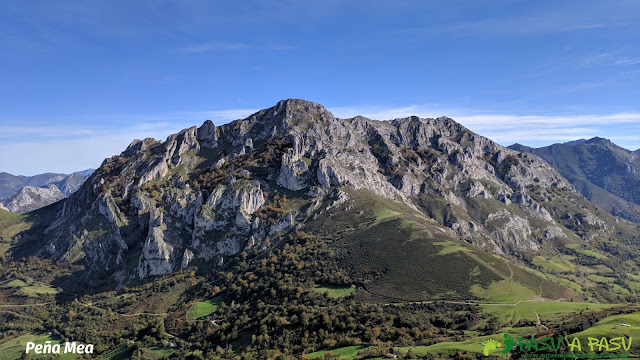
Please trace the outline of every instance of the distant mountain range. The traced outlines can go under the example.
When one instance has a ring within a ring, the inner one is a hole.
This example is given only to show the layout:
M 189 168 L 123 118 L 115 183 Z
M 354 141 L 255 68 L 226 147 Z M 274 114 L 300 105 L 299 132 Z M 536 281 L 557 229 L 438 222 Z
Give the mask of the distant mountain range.
M 533 148 L 518 144 L 512 145 L 508 148 L 534 154 L 542 158 L 560 172 L 565 178 L 571 182 L 578 191 L 588 199 L 612 214 L 640 223 L 640 150 L 632 151 L 623 148 L 604 138 L 595 137 L 588 140 L 582 139 L 561 144 L 555 144 L 545 147 Z
M 12 212 L 25 212 L 41 208 L 66 197 L 76 191 L 96 169 L 88 169 L 70 174 L 47 173 L 31 176 L 26 176 L 14 175 L 4 172 L 0 173 L 0 208 L 8 210 Z

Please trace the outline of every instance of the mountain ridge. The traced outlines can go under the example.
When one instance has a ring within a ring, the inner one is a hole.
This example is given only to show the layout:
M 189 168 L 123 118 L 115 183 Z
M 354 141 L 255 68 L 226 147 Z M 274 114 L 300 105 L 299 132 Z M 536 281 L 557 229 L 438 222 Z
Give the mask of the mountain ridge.
M 636 169 L 640 169 L 640 160 L 634 152 L 618 146 L 607 139 L 595 137 L 575 145 L 567 144 L 556 144 L 539 148 L 532 148 L 517 144 L 511 145 L 510 148 L 534 154 L 542 158 L 557 169 L 565 177 L 587 198 L 613 214 L 640 223 L 640 175 Z
M 53 184 L 58 188 L 67 196 L 76 190 L 79 186 L 95 169 L 86 169 L 69 174 L 55 173 L 44 173 L 31 176 L 15 175 L 5 172 L 0 172 L 0 201 L 18 192 L 21 188 L 25 186 L 42 187 L 46 185 Z
M 640 229 L 587 201 L 557 170 L 535 155 L 507 149 L 447 118 L 425 119 L 414 117 L 384 121 L 363 118 L 337 119 L 319 104 L 289 99 L 237 121 L 217 127 L 210 120 L 160 140 L 134 140 L 123 152 L 110 158 L 70 197 L 24 215 L 0 211 L 0 298 L 5 305 L 25 302 L 42 304 L 43 309 L 27 308 L 29 326 L 44 326 L 63 337 L 96 344 L 98 352 L 155 358 L 158 348 L 184 359 L 197 351 L 210 358 L 298 358 L 332 349 L 356 348 L 359 357 L 382 356 L 392 351 L 410 358 L 407 346 L 448 358 L 470 348 L 480 357 L 488 335 L 544 336 L 573 334 L 608 316 L 637 312 L 615 320 L 616 324 L 637 315 L 640 290 Z M 3 329 L 24 329 L 24 322 L 5 321 Z M 2 313 L 3 319 L 14 320 L 13 314 Z M 432 344 L 447 343 L 446 351 Z
M 87 169 L 67 175 L 65 174 L 47 173 L 31 176 L 14 175 L 4 172 L 0 173 L 0 194 L 10 194 L 5 197 L 0 197 L 0 208 L 13 212 L 25 212 L 34 210 L 49 205 L 66 197 L 76 191 L 89 176 L 93 173 L 94 169 Z M 10 193 L 15 188 L 19 188 L 14 193 Z
M 118 286 L 192 266 L 215 269 L 223 267 L 228 258 L 246 251 L 260 253 L 293 232 L 312 228 L 319 217 L 342 208 L 357 208 L 371 196 L 403 204 L 406 217 L 425 230 L 428 237 L 442 238 L 447 245 L 460 241 L 474 245 L 474 253 L 486 252 L 500 255 L 524 264 L 532 264 L 533 258 L 548 252 L 563 255 L 555 248 L 614 239 L 622 232 L 612 217 L 589 203 L 554 169 L 541 159 L 506 148 L 465 128 L 450 118 L 424 119 L 412 117 L 387 121 L 370 120 L 359 116 L 349 119 L 337 119 L 321 105 L 291 98 L 240 120 L 216 127 L 210 120 L 169 136 L 164 142 L 151 139 L 135 140 L 120 154 L 106 160 L 81 188 L 58 206 L 54 221 L 46 225 L 45 236 L 35 242 L 23 243 L 15 254 L 33 254 L 31 249 L 40 248 L 39 255 L 62 261 L 83 263 L 86 276 L 112 279 Z M 351 258 L 352 270 L 356 275 L 363 265 L 360 258 Z M 470 260 L 490 272 L 486 260 Z

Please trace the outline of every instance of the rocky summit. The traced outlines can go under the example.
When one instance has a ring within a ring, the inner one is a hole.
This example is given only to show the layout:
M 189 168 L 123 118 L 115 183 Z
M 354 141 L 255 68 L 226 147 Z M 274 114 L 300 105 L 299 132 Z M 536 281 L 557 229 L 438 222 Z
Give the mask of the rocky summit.
M 320 233 L 338 223 L 322 222 L 327 217 L 359 216 L 373 210 L 361 205 L 373 201 L 384 202 L 434 239 L 443 239 L 487 253 L 501 255 L 521 264 L 530 264 L 538 256 L 552 257 L 565 249 L 565 245 L 579 246 L 614 241 L 618 238 L 637 239 L 637 231 L 624 228 L 609 214 L 589 202 L 556 170 L 537 156 L 505 148 L 446 117 L 431 119 L 412 117 L 383 121 L 372 120 L 360 116 L 339 120 L 321 105 L 291 98 L 243 119 L 219 126 L 208 120 L 199 127 L 191 127 L 160 141 L 153 139 L 135 140 L 119 155 L 106 159 L 78 191 L 49 211 L 55 211 L 53 218 L 44 228 L 44 235 L 22 244 L 15 254 L 35 254 L 57 260 L 83 264 L 85 274 L 105 278 L 119 286 L 152 276 L 167 274 L 185 267 L 221 268 L 229 257 L 242 252 L 260 253 L 287 234 L 299 230 Z M 358 229 L 352 224 L 345 228 Z

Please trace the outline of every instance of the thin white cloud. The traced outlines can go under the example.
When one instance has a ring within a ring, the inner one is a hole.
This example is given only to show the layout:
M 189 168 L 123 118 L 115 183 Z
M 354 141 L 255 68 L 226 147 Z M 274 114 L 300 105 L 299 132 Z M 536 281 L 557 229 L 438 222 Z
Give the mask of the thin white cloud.
M 577 68 L 584 69 L 599 65 L 606 63 L 611 63 L 613 55 L 609 53 L 601 53 L 603 54 L 591 55 L 577 59 Z
M 0 153 L 9 155 L 0 157 L 0 170 L 16 174 L 31 175 L 50 171 L 68 173 L 86 168 L 99 166 L 103 159 L 122 152 L 135 137 L 140 139 L 150 137 L 164 140 L 169 135 L 194 125 L 199 126 L 208 118 L 218 125 L 249 116 L 258 110 L 249 108 L 205 111 L 176 112 L 167 114 L 133 115 L 95 115 L 66 120 L 80 124 L 75 126 L 21 126 L 19 122 L 0 121 L 4 124 L 0 129 Z M 392 107 L 378 106 L 345 106 L 328 108 L 339 118 L 349 118 L 359 115 L 374 119 L 386 120 L 411 116 L 428 117 L 448 116 L 473 131 L 505 145 L 517 142 L 532 146 L 543 146 L 548 144 L 598 136 L 608 138 L 620 146 L 633 150 L 640 148 L 640 112 L 629 112 L 609 114 L 559 115 L 535 115 L 489 114 L 480 111 L 443 109 L 436 104 L 418 104 L 414 105 Z M 112 119 L 114 126 L 108 129 L 95 128 L 91 124 L 104 123 L 105 119 Z
M 422 104 L 420 105 L 413 105 L 397 107 L 371 106 L 348 106 L 330 107 L 328 110 L 332 112 L 337 118 L 350 118 L 358 115 L 377 120 L 387 120 L 412 116 L 431 117 L 437 117 L 436 112 L 439 111 L 436 104 Z
M 578 58 L 575 61 L 577 68 L 582 69 L 588 69 L 595 66 L 616 66 L 614 65 L 622 66 L 640 64 L 640 57 L 633 57 L 616 55 L 611 53 L 602 53 Z
M 217 126 L 237 119 L 244 118 L 259 110 L 246 108 L 208 111 L 191 111 L 144 115 L 134 114 L 92 114 L 88 115 L 60 116 L 34 119 L 28 118 L 0 118 L 0 127 L 0 141 L 4 143 L 13 143 L 22 141 L 26 138 L 30 139 L 29 142 L 37 142 L 79 138 L 95 136 L 107 136 L 123 134 L 138 134 L 143 137 L 157 137 L 162 139 L 172 133 L 193 126 L 199 126 L 206 120 L 212 120 Z M 71 124 L 65 126 L 56 124 Z M 150 134 L 145 136 L 145 132 Z
M 546 35 L 573 32 L 597 31 L 608 28 L 627 29 L 635 29 L 640 15 L 638 1 L 610 1 L 608 2 L 591 2 L 587 5 L 571 2 L 554 2 L 553 6 L 542 5 L 528 11 L 499 11 L 493 12 L 480 20 L 455 22 L 448 19 L 430 19 L 429 25 L 414 26 L 397 31 L 399 36 L 438 36 L 443 34 L 458 36 L 480 36 L 513 37 Z M 467 2 L 462 2 L 460 6 L 468 7 Z M 451 6 L 456 7 L 455 1 Z M 461 8 L 460 13 L 465 13 Z
M 491 19 L 480 21 L 435 27 L 440 32 L 447 32 L 468 35 L 479 34 L 509 36 L 540 34 L 550 34 L 603 28 L 607 26 L 599 23 L 573 23 L 565 21 L 563 22 L 559 17 L 550 15 L 544 16 L 534 16 Z
M 97 132 L 92 129 L 79 129 L 71 127 L 49 126 L 8 126 L 2 125 L 0 128 L 0 139 L 5 139 L 9 138 L 27 136 L 34 137 L 49 137 L 72 136 L 88 136 L 93 135 Z
M 569 126 L 581 126 L 590 125 L 594 126 L 624 124 L 637 124 L 640 120 L 640 113 L 619 113 L 615 114 L 593 115 L 557 116 L 531 116 L 509 115 L 475 115 L 459 116 L 455 118 L 462 123 L 482 129 L 499 127 L 514 126 L 551 127 L 555 128 Z
M 185 46 L 178 49 L 179 52 L 188 53 L 201 53 L 217 51 L 237 51 L 257 49 L 260 50 L 283 51 L 293 50 L 298 47 L 284 44 L 266 45 L 257 45 L 245 43 L 232 43 L 216 42 L 214 43 L 204 43 Z
M 349 118 L 359 115 L 374 119 L 383 120 L 406 117 L 414 115 L 425 118 L 433 118 L 443 116 L 448 116 L 473 131 L 500 143 L 506 145 L 518 142 L 526 145 L 541 146 L 583 138 L 600 137 L 608 138 L 618 145 L 631 150 L 637 149 L 640 145 L 640 112 L 628 112 L 608 114 L 548 115 L 483 114 L 478 111 L 447 110 L 431 105 L 415 105 L 396 107 L 367 106 L 339 107 L 329 109 L 337 116 L 343 118 Z
M 520 36 L 550 34 L 590 30 L 598 29 L 621 24 L 612 24 L 609 22 L 599 22 L 595 19 L 576 16 L 570 19 L 564 14 L 554 13 L 530 14 L 491 18 L 478 21 L 464 22 L 455 24 L 435 25 L 416 27 L 400 30 L 405 34 L 430 34 L 447 33 L 455 35 L 470 36 L 484 35 L 505 37 L 506 36 Z
M 149 80 L 148 83 L 156 85 L 162 85 L 179 83 L 183 81 L 189 77 L 185 76 L 177 75 L 170 76 L 172 75 L 168 76 L 162 76 L 158 78 Z
M 617 65 L 629 65 L 640 64 L 640 57 L 621 57 L 614 61 L 614 64 Z
M 255 46 L 250 44 L 244 43 L 231 43 L 218 42 L 214 43 L 209 43 L 190 45 L 177 49 L 181 52 L 190 53 L 198 53 L 214 51 L 227 50 L 236 51 L 241 50 L 245 50 L 255 48 Z
M 200 111 L 184 113 L 192 117 L 196 117 L 209 119 L 213 120 L 218 125 L 234 120 L 245 118 L 250 115 L 254 113 L 259 111 L 259 109 L 250 109 L 232 109 L 226 110 L 204 111 Z

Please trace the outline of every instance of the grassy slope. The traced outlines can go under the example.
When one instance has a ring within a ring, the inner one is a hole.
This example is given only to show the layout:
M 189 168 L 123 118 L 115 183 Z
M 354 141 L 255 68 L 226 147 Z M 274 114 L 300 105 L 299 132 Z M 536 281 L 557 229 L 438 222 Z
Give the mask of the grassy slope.
M 328 292 L 330 297 L 337 298 L 344 297 L 349 295 L 355 292 L 355 288 L 351 287 L 352 286 L 345 287 L 330 285 L 322 284 L 320 285 L 315 285 L 313 290 L 322 293 Z
M 630 351 L 637 356 L 640 355 L 640 345 L 637 339 L 640 339 L 640 312 L 635 312 L 635 313 L 610 316 L 601 320 L 588 329 L 577 333 L 571 334 L 570 337 L 577 337 L 582 338 L 586 346 L 587 341 L 584 341 L 589 337 L 600 338 L 605 337 L 610 338 L 621 337 L 632 338 L 632 347 Z M 622 325 L 623 323 L 631 326 L 628 327 Z
M 15 214 L 2 209 L 0 209 L 0 254 L 4 254 L 9 248 L 11 243 L 11 239 L 20 232 L 30 228 L 31 224 L 25 221 L 27 215 L 19 214 Z
M 325 353 L 330 352 L 337 354 L 344 358 L 351 359 L 362 349 L 367 346 L 348 346 L 350 347 L 345 347 L 327 350 L 323 350 L 311 353 L 306 355 L 306 358 L 311 359 L 320 358 L 324 357 Z
M 581 312 L 608 308 L 614 306 L 610 304 L 586 303 L 555 301 L 530 301 L 536 296 L 566 298 L 583 291 L 583 287 L 571 280 L 576 269 L 596 274 L 613 272 L 608 266 L 601 264 L 578 266 L 578 259 L 608 260 L 606 256 L 595 251 L 569 246 L 575 253 L 559 254 L 535 259 L 534 264 L 545 272 L 516 266 L 499 257 L 488 254 L 459 241 L 447 231 L 440 231 L 437 225 L 417 216 L 407 216 L 410 211 L 399 209 L 397 203 L 387 203 L 379 199 L 370 199 L 365 192 L 350 192 L 351 196 L 358 201 L 345 213 L 341 211 L 340 218 L 331 218 L 339 230 L 343 225 L 345 230 L 335 232 L 337 250 L 345 254 L 344 262 L 357 276 L 366 279 L 364 288 L 372 293 L 383 295 L 384 300 L 392 302 L 393 298 L 401 298 L 405 300 L 419 300 L 439 297 L 444 299 L 467 298 L 478 298 L 486 301 L 506 304 L 483 305 L 483 309 L 500 327 L 496 335 L 474 336 L 466 341 L 413 347 L 413 352 L 417 354 L 436 353 L 455 353 L 460 351 L 481 352 L 483 348 L 482 343 L 491 338 L 501 342 L 503 332 L 525 337 L 537 332 L 536 327 L 525 324 L 535 324 L 538 314 L 543 325 L 556 323 L 567 319 Z M 340 225 L 341 219 L 350 219 L 352 223 L 366 224 L 358 229 L 349 224 Z M 359 300 L 371 300 L 364 291 L 357 296 Z M 583 284 L 594 285 L 585 278 L 579 280 Z M 455 274 L 454 281 L 447 277 Z M 630 276 L 630 281 L 636 280 L 635 276 Z M 316 225 L 315 231 L 322 225 Z
M 513 305 L 484 305 L 483 310 L 487 313 L 496 318 L 497 323 L 515 325 L 519 322 L 526 321 L 535 321 L 536 317 L 535 312 L 539 314 L 543 326 L 547 322 L 552 322 L 560 320 L 568 314 L 589 310 L 594 310 L 612 307 L 613 305 L 608 304 L 586 303 L 537 301 L 535 302 L 523 302 Z
M 511 302 L 530 299 L 536 296 L 551 298 L 567 297 L 572 291 L 548 280 L 509 264 L 505 259 L 487 253 L 461 241 L 449 230 L 400 203 L 378 197 L 367 191 L 351 191 L 349 193 L 352 200 L 306 226 L 303 230 L 325 237 L 342 259 L 344 265 L 366 290 L 357 294 L 356 298 L 363 301 L 389 302 L 396 301 L 419 301 L 435 299 L 458 300 L 481 299 L 498 302 Z
M 58 210 L 63 206 L 64 201 L 60 201 L 45 207 L 23 214 L 16 214 L 0 209 L 0 254 L 5 254 L 11 247 L 13 251 L 19 246 L 29 243 L 40 238 L 46 227 L 53 222 Z M 32 230 L 31 234 L 27 234 L 28 230 Z
M 60 293 L 61 289 L 53 287 L 48 284 L 34 281 L 26 277 L 27 282 L 19 279 L 8 280 L 0 284 L 0 289 L 7 289 L 11 295 L 23 297 L 38 298 L 42 295 L 47 294 L 55 294 Z
M 202 302 L 198 302 L 194 303 L 190 310 L 188 311 L 187 316 L 191 319 L 198 319 L 210 315 L 215 312 L 218 308 L 221 302 L 220 298 L 217 297 L 210 300 Z
M 32 286 L 26 286 L 21 288 L 15 292 L 16 295 L 20 295 L 30 297 L 37 298 L 41 294 L 57 294 L 60 290 L 52 287 L 45 284 L 39 284 Z

